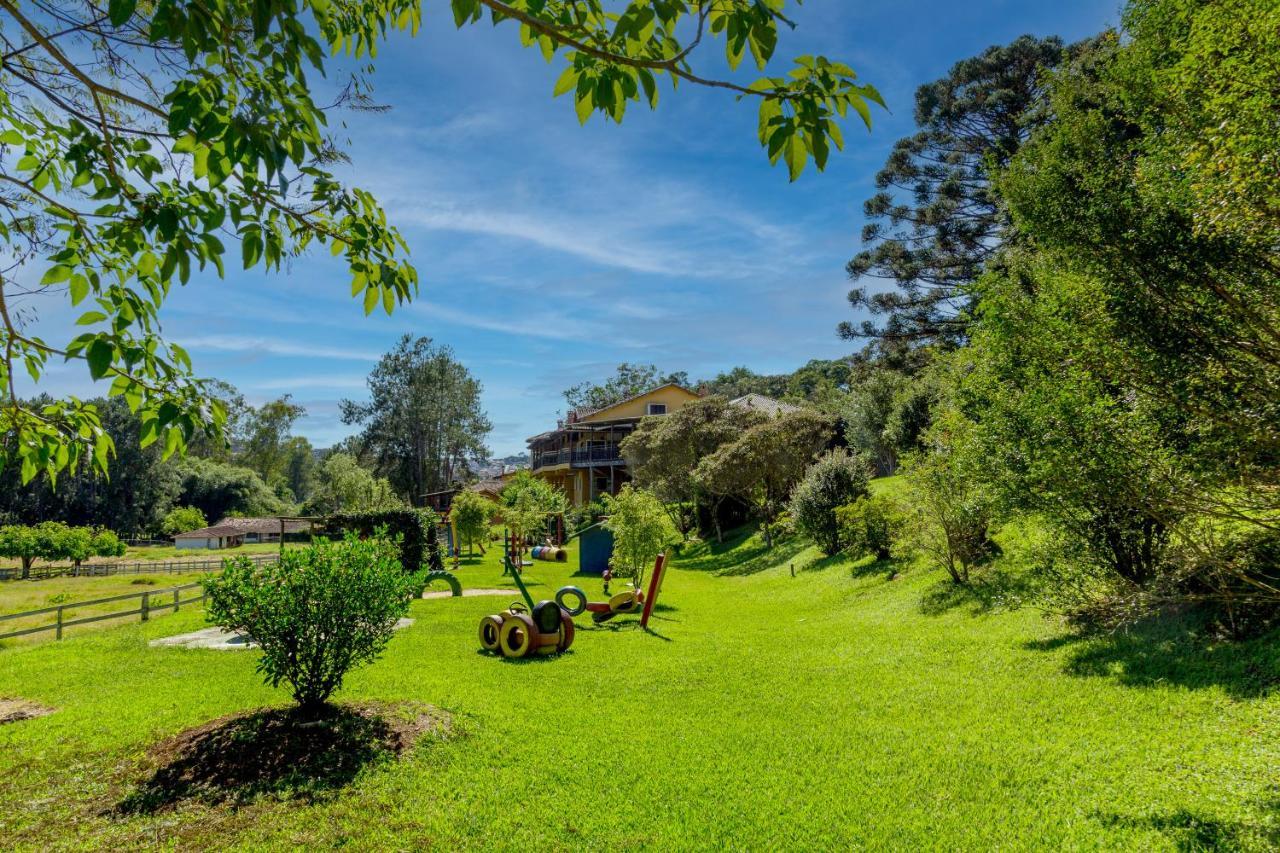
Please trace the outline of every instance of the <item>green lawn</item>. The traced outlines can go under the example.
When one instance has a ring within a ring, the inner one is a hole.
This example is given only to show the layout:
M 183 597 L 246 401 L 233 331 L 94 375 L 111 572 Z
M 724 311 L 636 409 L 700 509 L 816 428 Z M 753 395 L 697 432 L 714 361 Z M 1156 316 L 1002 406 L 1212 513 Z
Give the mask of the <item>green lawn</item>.
M 201 626 L 200 613 L 183 613 L 65 641 L 0 650 L 0 696 L 22 696 L 60 709 L 49 717 L 0 726 L 0 835 L 18 850 L 155 845 L 188 848 L 354 847 L 358 849 L 706 849 L 991 848 L 1270 849 L 1280 842 L 1276 782 L 1280 698 L 1269 690 L 1278 666 L 1275 640 L 1236 646 L 1200 645 L 1173 626 L 1106 639 L 1078 640 L 1032 609 L 993 610 L 991 595 L 956 596 L 933 570 L 825 558 L 793 541 L 771 552 L 742 535 L 724 546 L 693 545 L 675 563 L 649 635 L 629 621 L 596 627 L 580 616 L 577 644 L 562 658 L 511 663 L 478 653 L 477 619 L 506 603 L 501 597 L 415 601 L 415 625 L 396 636 L 382 660 L 351 675 L 340 700 L 418 700 L 452 713 L 453 734 L 429 739 L 401 760 L 370 763 L 345 787 L 312 796 L 267 796 L 238 810 L 186 801 L 171 811 L 123 816 L 113 811 L 143 776 L 144 752 L 160 739 L 229 713 L 287 702 L 287 693 L 261 685 L 251 653 L 148 648 L 146 640 Z M 537 597 L 568 581 L 571 567 L 541 562 L 526 571 Z M 487 587 L 502 583 L 494 553 L 459 570 L 465 586 Z M 578 579 L 595 597 L 599 580 Z

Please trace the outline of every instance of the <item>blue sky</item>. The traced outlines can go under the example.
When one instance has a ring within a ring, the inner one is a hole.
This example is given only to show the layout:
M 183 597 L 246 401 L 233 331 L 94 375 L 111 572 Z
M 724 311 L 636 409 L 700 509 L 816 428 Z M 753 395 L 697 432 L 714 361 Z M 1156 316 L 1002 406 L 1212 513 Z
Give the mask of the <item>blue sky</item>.
M 790 371 L 811 358 L 836 357 L 852 349 L 833 334 L 838 321 L 850 318 L 843 265 L 858 250 L 862 201 L 874 191 L 873 178 L 895 139 L 911 131 L 913 88 L 944 73 L 954 61 L 1025 33 L 1080 38 L 1117 22 L 1117 0 L 967 2 L 811 0 L 793 14 L 799 29 L 782 34 L 775 65 L 782 70 L 792 56 L 817 52 L 846 61 L 884 94 L 892 113 L 877 112 L 873 132 L 846 124 L 846 146 L 821 174 L 809 169 L 795 185 L 769 165 L 755 138 L 755 108 L 720 91 L 664 87 L 656 114 L 632 104 L 621 127 L 594 117 L 580 128 L 570 98 L 550 98 L 561 64 L 546 65 L 536 51 L 520 50 L 513 25 L 454 28 L 446 2 L 427 0 L 424 28 L 417 38 L 395 37 L 378 56 L 374 95 L 392 111 L 344 116 L 353 162 L 345 177 L 375 193 L 407 237 L 422 280 L 421 297 L 392 315 L 364 317 L 341 267 L 324 252 L 296 260 L 279 276 L 229 270 L 228 278 L 198 277 L 172 297 L 164 316 L 165 333 L 191 351 L 199 373 L 232 382 L 254 403 L 290 392 L 309 412 L 297 431 L 324 447 L 351 432 L 338 418 L 338 400 L 364 397 L 364 378 L 378 356 L 406 331 L 449 345 L 485 386 L 484 404 L 495 426 L 489 445 L 498 456 L 524 450 L 524 438 L 551 426 L 563 406 L 561 390 L 581 380 L 603 378 L 620 361 L 649 362 L 699 378 L 742 364 L 761 372 Z M 53 393 L 101 394 L 76 365 L 52 372 L 46 387 Z M 724 75 L 722 44 L 714 41 L 695 57 L 696 68 L 708 76 Z M 38 333 L 53 340 L 64 312 L 49 306 Z

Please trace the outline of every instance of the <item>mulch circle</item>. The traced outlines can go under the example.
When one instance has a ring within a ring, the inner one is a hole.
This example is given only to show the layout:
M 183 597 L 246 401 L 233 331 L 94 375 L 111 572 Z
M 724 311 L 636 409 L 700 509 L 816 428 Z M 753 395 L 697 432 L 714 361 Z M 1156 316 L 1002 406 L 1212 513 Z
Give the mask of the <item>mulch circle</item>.
M 150 772 L 114 809 L 121 814 L 157 813 L 171 809 L 186 801 L 239 805 L 269 794 L 310 800 L 350 783 L 366 765 L 395 758 L 409 751 L 425 734 L 448 735 L 453 727 L 448 713 L 420 702 L 367 702 L 328 706 L 320 714 L 306 715 L 295 707 L 255 710 L 218 718 L 164 740 L 148 750 L 145 763 Z
M 28 700 L 17 698 L 0 698 L 0 724 L 12 723 L 37 718 L 53 713 L 56 709 Z

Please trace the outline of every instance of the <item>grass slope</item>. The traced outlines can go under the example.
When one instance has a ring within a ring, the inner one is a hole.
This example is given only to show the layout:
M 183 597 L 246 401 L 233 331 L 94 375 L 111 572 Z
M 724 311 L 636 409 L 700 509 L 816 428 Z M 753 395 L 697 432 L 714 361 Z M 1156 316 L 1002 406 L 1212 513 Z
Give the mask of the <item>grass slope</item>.
M 511 663 L 477 653 L 477 619 L 506 603 L 497 597 L 414 602 L 415 625 L 397 635 L 382 660 L 350 676 L 340 700 L 430 701 L 454 714 L 454 736 L 430 739 L 398 762 L 371 762 L 343 788 L 263 799 L 237 810 L 188 802 L 170 813 L 119 815 L 112 810 L 139 782 L 142 753 L 159 740 L 228 713 L 286 702 L 287 694 L 260 685 L 252 653 L 149 649 L 145 640 L 199 627 L 200 615 L 190 612 L 53 644 L 0 650 L 0 696 L 23 696 L 61 709 L 47 717 L 0 727 L 0 836 L 19 849 L 137 845 L 255 849 L 285 847 L 572 849 L 1269 848 L 1276 843 L 1277 699 L 1262 673 L 1276 672 L 1274 642 L 1218 649 L 1197 646 L 1178 633 L 1078 641 L 1033 611 L 991 612 L 981 600 L 938 594 L 940 575 L 918 566 L 887 567 L 821 556 L 798 542 L 783 543 L 772 553 L 743 535 L 724 546 L 693 545 L 674 564 L 650 635 L 628 622 L 597 627 L 582 617 L 573 651 L 558 659 Z M 540 563 L 526 572 L 539 597 L 569 580 L 570 567 Z M 496 554 L 460 570 L 468 587 L 501 585 Z M 596 598 L 599 581 L 576 579 Z

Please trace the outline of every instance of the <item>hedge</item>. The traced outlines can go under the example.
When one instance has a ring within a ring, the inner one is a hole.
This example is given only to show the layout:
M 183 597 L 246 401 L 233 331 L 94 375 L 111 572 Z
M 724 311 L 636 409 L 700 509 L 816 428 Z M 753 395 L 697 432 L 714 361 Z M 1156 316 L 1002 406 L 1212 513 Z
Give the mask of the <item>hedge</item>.
M 351 531 L 361 536 L 371 536 L 378 528 L 384 528 L 390 537 L 400 539 L 401 563 L 407 572 L 418 572 L 423 566 L 425 561 L 430 571 L 445 571 L 444 559 L 438 538 L 436 513 L 425 509 L 405 509 L 367 512 L 338 513 L 327 518 L 325 522 L 326 533 L 335 537 L 346 531 Z

